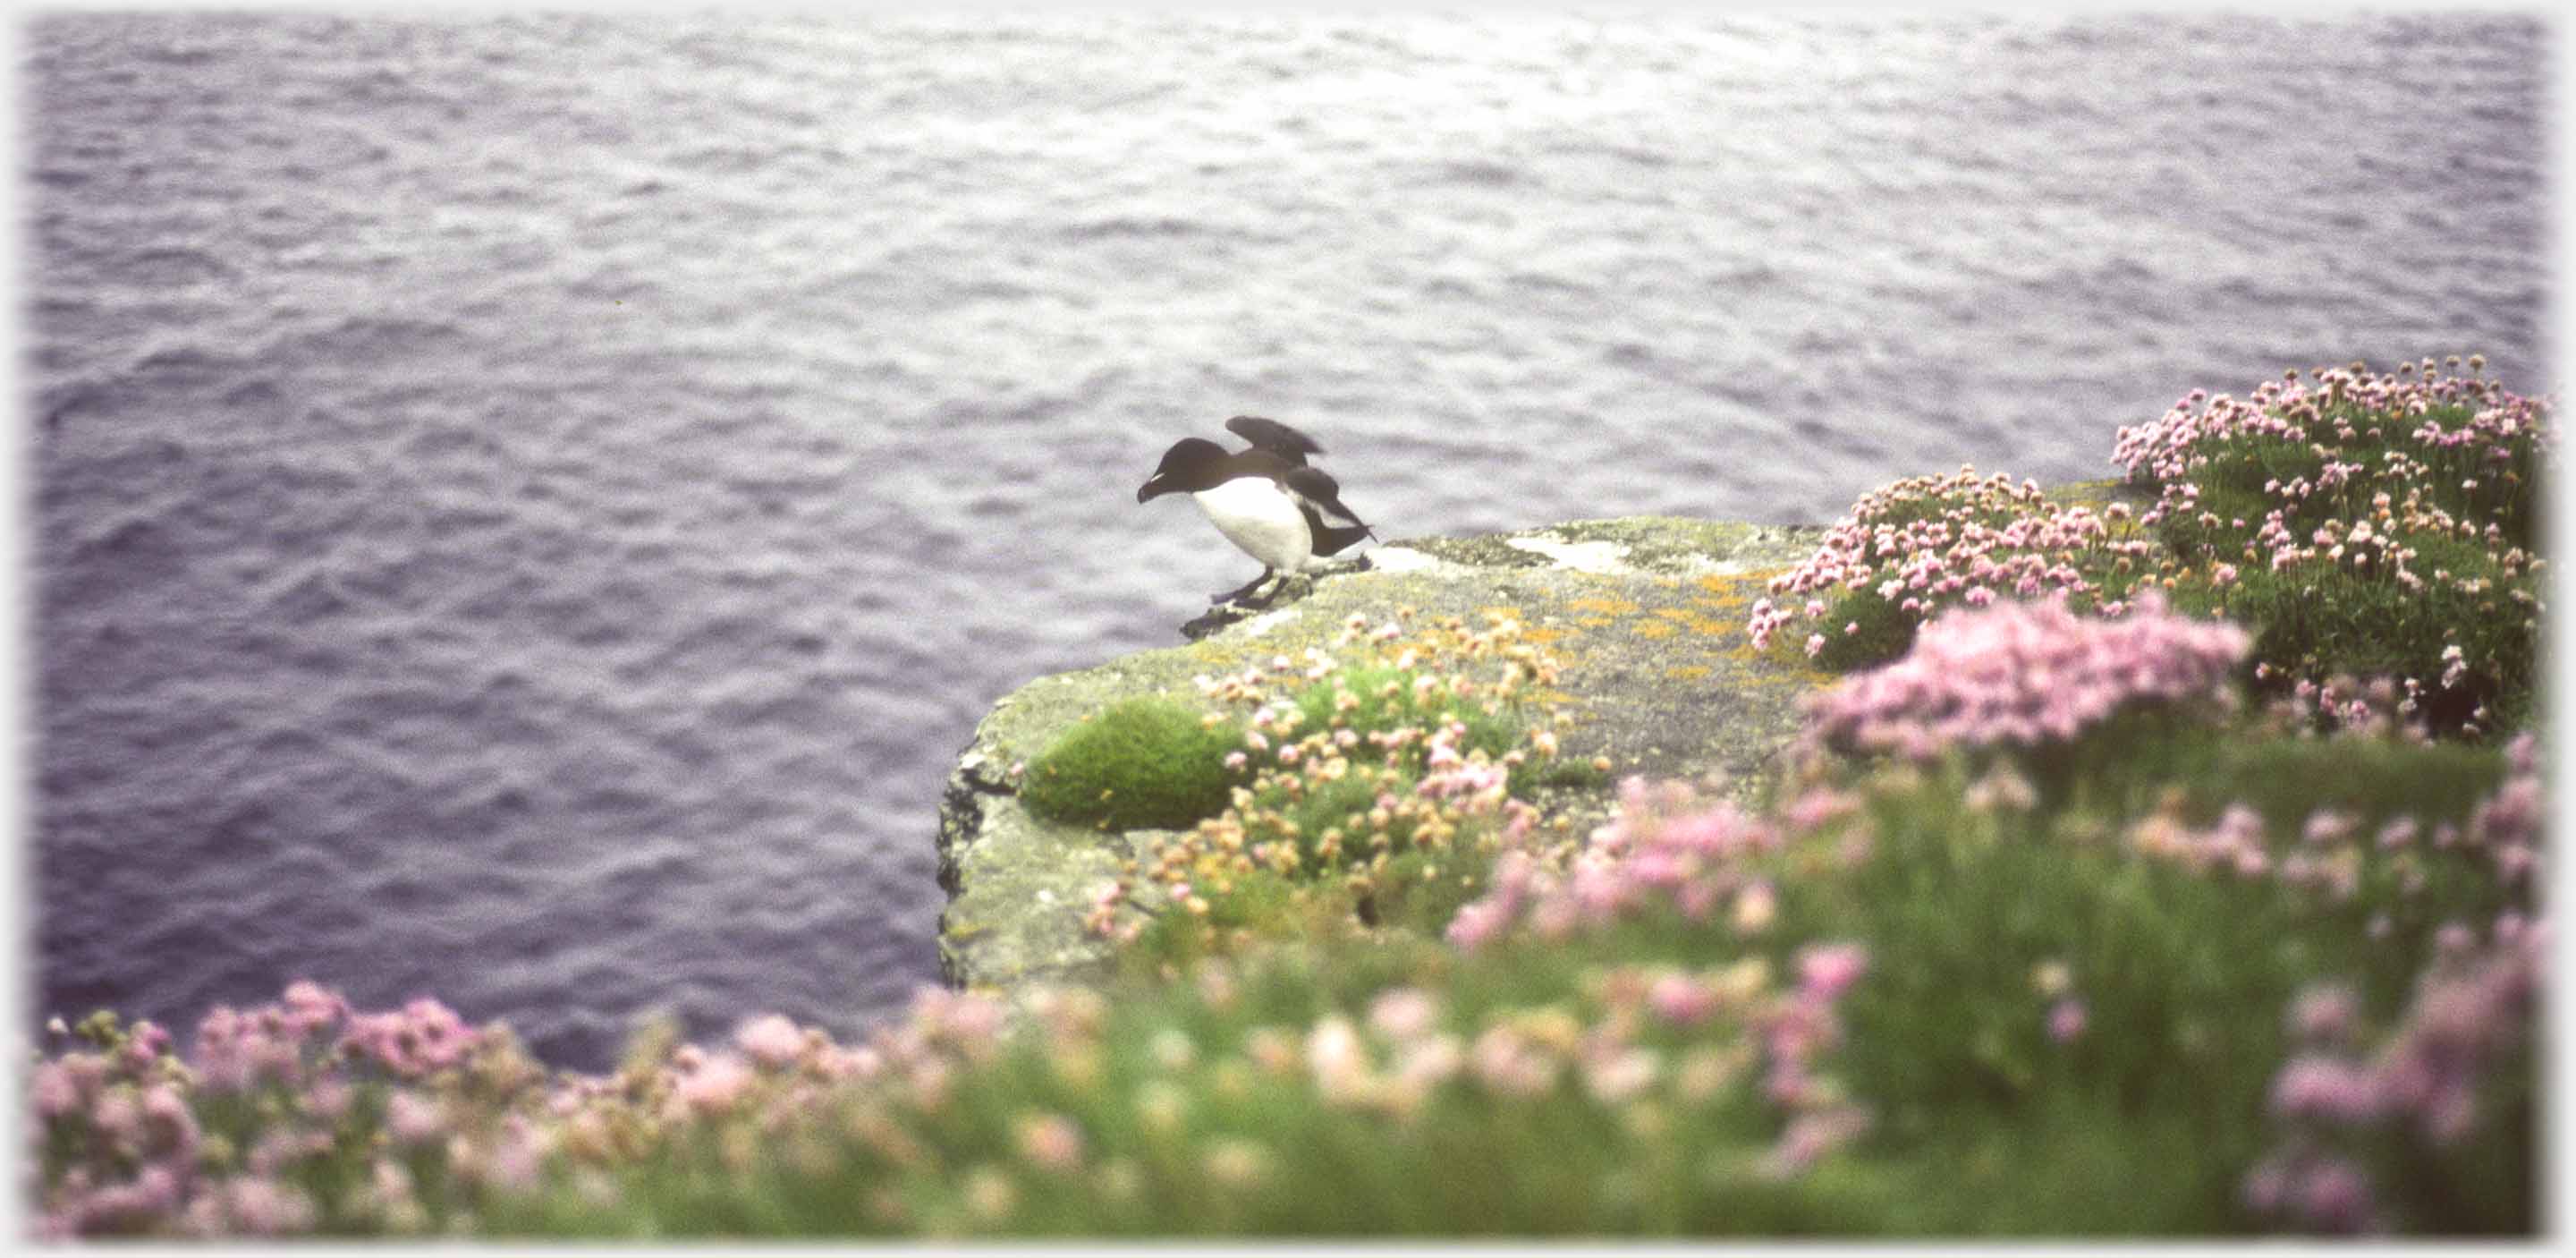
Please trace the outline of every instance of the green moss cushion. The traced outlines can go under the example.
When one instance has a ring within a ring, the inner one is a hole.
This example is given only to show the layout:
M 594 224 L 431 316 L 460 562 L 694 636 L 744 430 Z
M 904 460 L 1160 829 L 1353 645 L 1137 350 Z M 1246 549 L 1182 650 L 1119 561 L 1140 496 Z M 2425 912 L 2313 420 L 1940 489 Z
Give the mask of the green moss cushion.
M 1116 830 L 1184 827 L 1223 811 L 1236 776 L 1223 765 L 1226 754 L 1241 747 L 1239 729 L 1232 721 L 1205 728 L 1197 711 L 1171 700 L 1147 698 L 1124 701 L 1103 711 L 1063 736 L 1030 764 L 1021 788 L 1021 800 L 1031 811 L 1046 819 Z

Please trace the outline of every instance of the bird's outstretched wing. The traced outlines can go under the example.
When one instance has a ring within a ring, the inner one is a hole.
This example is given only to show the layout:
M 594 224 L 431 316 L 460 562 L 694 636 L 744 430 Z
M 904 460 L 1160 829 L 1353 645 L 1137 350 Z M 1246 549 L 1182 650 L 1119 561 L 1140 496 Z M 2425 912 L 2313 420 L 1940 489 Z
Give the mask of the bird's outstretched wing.
M 1225 428 L 1249 442 L 1255 448 L 1270 452 L 1293 464 L 1304 465 L 1306 454 L 1320 455 L 1325 452 L 1315 441 L 1301 432 L 1277 421 L 1257 416 L 1236 416 L 1226 421 Z
M 1281 480 L 1308 515 L 1310 530 L 1316 533 L 1320 542 L 1325 532 L 1344 533 L 1354 530 L 1325 529 L 1326 522 L 1345 522 L 1356 528 L 1351 540 L 1362 534 L 1374 539 L 1373 529 L 1340 501 L 1337 482 L 1327 473 L 1313 467 L 1300 467 L 1287 472 Z M 1315 553 L 1324 554 L 1334 553 L 1319 546 Z M 1336 544 L 1335 549 L 1351 544 L 1348 539 Z

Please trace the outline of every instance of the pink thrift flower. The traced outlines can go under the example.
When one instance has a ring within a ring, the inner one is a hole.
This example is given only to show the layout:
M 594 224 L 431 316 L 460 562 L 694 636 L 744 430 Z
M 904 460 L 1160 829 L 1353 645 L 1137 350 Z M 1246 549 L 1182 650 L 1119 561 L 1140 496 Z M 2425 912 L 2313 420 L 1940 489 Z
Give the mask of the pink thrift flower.
M 1061 1114 L 1045 1113 L 1024 1116 L 1015 1128 L 1016 1144 L 1023 1157 L 1042 1169 L 1059 1173 L 1074 1171 L 1081 1165 L 1084 1148 L 1083 1134 L 1073 1120 Z
M 2242 1186 L 2243 1200 L 2257 1213 L 2272 1214 L 2282 1209 L 2288 1199 L 2290 1175 L 2287 1168 L 2276 1158 L 2262 1161 L 2248 1171 Z
M 2061 1045 L 2070 1043 L 2081 1036 L 2087 1028 L 2088 1013 L 2084 1002 L 2073 998 L 2064 998 L 2052 1005 L 2048 1020 L 2048 1032 L 2052 1040 Z
M 2313 1166 L 2302 1178 L 2298 1188 L 2297 1204 L 2308 1223 L 2329 1231 L 2350 1233 L 2366 1230 L 2371 1222 L 2372 1197 L 2368 1178 L 2355 1164 L 2339 1159 L 2330 1159 Z
M 2416 838 L 2419 828 L 2417 821 L 2411 816 L 2401 815 L 2387 822 L 2379 832 L 2376 842 L 2380 850 L 2394 850 L 2408 845 Z
M 1464 906 L 1457 911 L 1445 932 L 1445 937 L 1451 945 L 1466 951 L 1474 951 L 1502 933 L 1513 919 L 1517 906 L 1510 900 L 1487 898 Z
M 551 1142 L 542 1136 L 521 1116 L 513 1114 L 505 1122 L 503 1134 L 484 1169 L 487 1181 L 496 1187 L 515 1192 L 527 1192 L 539 1184 L 543 1160 Z
M 324 1028 L 348 1015 L 350 1008 L 346 1000 L 337 993 L 309 980 L 296 980 L 285 989 L 283 1000 L 294 1035 L 298 1039 L 313 1031 Z
M 2223 705 L 2233 700 L 2228 677 L 2251 643 L 2243 629 L 2166 613 L 2160 594 L 2149 592 L 2133 615 L 2117 620 L 2084 618 L 2059 603 L 2008 604 L 1981 611 L 1954 611 L 1925 625 L 1907 656 L 1806 699 L 1809 741 L 1861 752 L 1931 752 L 1950 745 L 2034 744 L 2073 736 L 2131 702 L 2201 702 Z
M 2367 1122 L 2379 1115 L 2386 1102 L 2370 1072 L 2333 1058 L 2311 1054 L 2292 1059 L 2275 1077 L 2270 1098 L 2273 1110 L 2284 1117 L 2309 1118 L 2350 1125 Z
M 1818 999 L 1829 1001 L 1836 998 L 1861 976 L 1867 965 L 1867 950 L 1859 944 L 1810 946 L 1800 950 L 1798 960 L 1803 988 Z
M 407 1089 L 395 1090 L 388 1098 L 384 1123 L 387 1134 L 397 1145 L 408 1146 L 427 1144 L 445 1133 L 445 1121 L 439 1104 Z
M 1598 1102 L 1615 1105 L 1652 1086 L 1660 1072 L 1660 1061 L 1656 1054 L 1646 1049 L 1632 1047 L 1621 1050 L 1587 1053 L 1582 1060 L 1582 1075 L 1587 1090 Z
M 1715 1013 L 1719 1004 L 1716 994 L 1705 985 L 1687 975 L 1667 974 L 1654 980 L 1648 991 L 1647 1002 L 1657 1015 L 1673 1025 L 1687 1027 L 1703 1021 Z
M 735 1045 L 762 1067 L 775 1070 L 791 1065 L 804 1054 L 805 1037 L 791 1020 L 782 1015 L 770 1014 L 743 1023 L 735 1034 Z
M 1851 795 L 1826 787 L 1810 787 L 1792 802 L 1783 815 L 1791 829 L 1803 832 L 1813 830 L 1830 820 L 1854 811 L 1859 803 Z
M 1469 1050 L 1468 1067 L 1485 1087 L 1502 1095 L 1516 1097 L 1535 1097 L 1554 1087 L 1557 1069 L 1555 1060 L 1523 1044 L 1519 1036 L 1506 1026 L 1494 1025 L 1481 1034 Z
M 2312 845 L 2325 845 L 2335 843 L 2350 834 L 2354 826 L 2354 820 L 2346 814 L 2330 809 L 2318 809 L 2309 815 L 2303 828 L 2302 841 Z
M 57 1060 L 49 1060 L 38 1064 L 30 1085 L 31 1104 L 38 1115 L 49 1119 L 63 1116 L 81 1108 L 84 1100 L 74 1072 Z
M 1369 1018 L 1372 1026 L 1392 1040 L 1403 1041 L 1423 1035 L 1435 1026 L 1439 1012 L 1437 999 L 1420 988 L 1405 987 L 1388 990 L 1372 1001 Z
M 925 1035 L 957 1045 L 973 1053 L 983 1053 L 997 1046 L 1008 1019 L 1008 1008 L 996 999 L 976 993 L 954 992 L 935 986 L 924 986 L 917 991 L 912 1008 L 915 1023 Z M 1187 891 L 1175 889 L 1174 899 L 1186 898 Z
M 129 1061 L 136 1069 L 146 1068 L 170 1047 L 172 1040 L 170 1033 L 156 1022 L 147 1019 L 137 1021 L 129 1031 L 127 1050 Z
M 121 1089 L 101 1094 L 91 1106 L 90 1123 L 119 1146 L 131 1148 L 139 1143 L 142 1115 L 138 1100 L 128 1091 Z
M 1802 1114 L 1793 1119 L 1764 1162 L 1765 1173 L 1774 1178 L 1789 1178 L 1807 1170 L 1828 1153 L 1848 1143 L 1867 1129 L 1868 1118 L 1865 1112 L 1853 1106 L 1843 1105 Z
M 351 1014 L 341 1040 L 361 1056 L 373 1059 L 398 1078 L 413 1079 L 460 1063 L 475 1043 L 476 1036 L 453 1010 L 433 998 L 416 998 L 397 1013 Z
M 252 1177 L 232 1181 L 214 1196 L 233 1229 L 251 1235 L 272 1236 L 301 1231 L 311 1226 L 314 1212 L 310 1201 L 299 1191 L 266 1178 Z
M 1400 1086 L 1418 1095 L 1454 1076 L 1464 1065 L 1465 1056 L 1458 1037 L 1443 1033 L 1412 1041 L 1397 1062 L 1394 1075 Z
M 728 1051 L 709 1054 L 698 1067 L 681 1077 L 674 1090 L 674 1098 L 689 1111 L 701 1116 L 716 1116 L 731 1110 L 755 1082 L 755 1075 L 746 1060 Z
M 2288 1020 L 2294 1034 L 2304 1040 L 2319 1042 L 2337 1042 L 2353 1034 L 2358 1025 L 2360 1009 L 2356 995 L 2348 986 L 2338 985 L 2318 985 L 2303 991 L 2293 1003 Z

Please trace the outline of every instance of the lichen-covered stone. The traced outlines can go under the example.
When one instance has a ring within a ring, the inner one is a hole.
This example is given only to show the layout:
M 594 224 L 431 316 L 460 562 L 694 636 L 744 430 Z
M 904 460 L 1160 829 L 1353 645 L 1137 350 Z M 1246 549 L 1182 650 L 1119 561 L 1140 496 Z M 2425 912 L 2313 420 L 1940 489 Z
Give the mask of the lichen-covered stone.
M 1496 611 L 1513 617 L 1563 665 L 1556 686 L 1541 698 L 1558 706 L 1563 755 L 1610 760 L 1609 782 L 1634 774 L 1695 779 L 1722 773 L 1737 787 L 1749 786 L 1797 730 L 1798 697 L 1830 679 L 1787 654 L 1754 652 L 1744 625 L 1768 578 L 1813 554 L 1823 530 L 1660 517 L 1580 521 L 1506 534 L 1396 541 L 1367 552 L 1368 565 L 1323 573 L 1307 592 L 1261 612 L 1219 615 L 1197 642 L 1123 657 L 1095 668 L 1037 679 L 1000 701 L 978 728 L 952 779 L 941 817 L 941 877 L 951 896 L 940 934 L 943 966 L 952 983 L 1011 987 L 1033 979 L 1086 979 L 1105 970 L 1109 944 L 1084 932 L 1080 920 L 1142 838 L 1044 823 L 1017 806 L 1013 773 L 1084 716 L 1125 698 L 1156 693 L 1213 711 L 1192 682 L 1317 647 L 1327 651 L 1352 613 L 1381 625 L 1404 606 L 1429 619 L 1454 615 L 1481 629 Z M 1607 814 L 1611 786 L 1550 789 L 1542 807 L 1587 826 Z

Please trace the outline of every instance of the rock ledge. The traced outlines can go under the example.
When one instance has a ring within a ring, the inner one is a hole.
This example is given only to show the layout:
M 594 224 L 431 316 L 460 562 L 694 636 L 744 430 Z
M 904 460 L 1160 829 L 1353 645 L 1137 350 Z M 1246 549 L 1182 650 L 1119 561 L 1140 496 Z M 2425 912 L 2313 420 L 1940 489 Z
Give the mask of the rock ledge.
M 1144 850 L 1154 831 L 1094 832 L 1040 821 L 1019 805 L 1012 773 L 1084 715 L 1128 697 L 1153 693 L 1204 706 L 1193 681 L 1330 643 L 1353 612 L 1380 623 L 1404 605 L 1426 618 L 1456 615 L 1481 628 L 1489 611 L 1511 614 L 1564 665 L 1557 687 L 1565 755 L 1610 758 L 1613 780 L 1635 774 L 1748 782 L 1797 729 L 1797 697 L 1828 680 L 1826 675 L 1749 647 L 1743 624 L 1769 577 L 1814 553 L 1823 530 L 1661 517 L 1569 522 L 1515 533 L 1398 541 L 1366 551 L 1367 565 L 1319 575 L 1311 593 L 1256 614 L 1219 610 L 1193 624 L 1197 642 L 1122 657 L 1091 669 L 1038 678 L 1000 700 L 979 726 L 948 781 L 938 822 L 939 880 L 950 896 L 939 934 L 943 972 L 953 985 L 1011 988 L 1033 980 L 1086 981 L 1106 973 L 1110 946 L 1082 929 L 1081 919 L 1127 858 Z M 1609 787 L 1548 800 L 1549 811 L 1587 821 L 1607 815 Z

